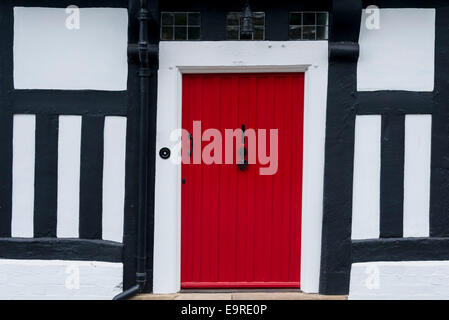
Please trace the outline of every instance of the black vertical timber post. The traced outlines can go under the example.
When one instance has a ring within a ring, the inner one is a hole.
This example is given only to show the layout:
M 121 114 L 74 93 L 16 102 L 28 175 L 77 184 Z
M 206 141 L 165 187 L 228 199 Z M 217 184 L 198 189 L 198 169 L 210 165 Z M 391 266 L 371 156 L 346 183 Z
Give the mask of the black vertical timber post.
M 57 196 L 58 174 L 58 133 L 59 119 L 57 115 L 42 115 L 38 114 L 36 117 L 35 172 L 35 186 L 34 209 L 34 238 L 45 237 L 57 237 Z M 101 222 L 101 214 L 100 216 L 100 224 Z
M 13 124 L 12 105 L 13 81 L 13 7 L 9 0 L 0 2 L 0 31 L 2 44 L 0 47 L 0 182 L 0 237 L 11 237 L 12 201 L 12 146 Z
M 380 238 L 402 238 L 403 234 L 403 210 L 404 178 L 404 156 L 405 114 L 382 114 L 381 152 L 380 200 Z
M 435 66 L 435 86 L 433 94 L 434 107 L 432 118 L 432 143 L 431 166 L 430 216 L 430 237 L 449 237 L 449 120 L 449 57 L 449 31 L 447 33 L 449 17 L 449 6 L 445 3 L 441 7 L 437 8 L 436 13 Z
M 139 81 L 137 75 L 138 63 L 128 58 L 128 76 L 127 89 L 128 93 L 127 128 L 126 155 L 125 201 L 124 230 L 123 244 L 124 242 L 123 259 L 124 268 L 123 277 L 123 289 L 127 290 L 135 285 L 136 263 L 136 254 L 137 242 L 136 238 L 137 222 L 137 181 L 138 177 L 137 170 L 137 149 L 138 127 L 139 85 Z M 130 0 L 128 7 L 129 20 L 128 33 L 128 43 L 137 43 L 139 31 L 138 22 L 136 18 L 139 7 L 138 1 Z
M 157 120 L 157 103 L 158 81 L 157 73 L 159 66 L 159 52 L 160 30 L 160 15 L 159 0 L 149 0 L 150 27 L 148 36 L 149 43 L 152 47 L 150 63 L 149 93 L 148 100 L 149 104 L 148 109 L 148 174 L 147 186 L 148 188 L 147 203 L 148 216 L 147 223 L 147 260 L 146 264 L 147 272 L 147 279 L 145 291 L 151 292 L 153 287 L 153 262 L 154 240 L 155 189 L 156 159 L 156 142 Z
M 334 0 L 332 5 L 330 37 L 329 42 L 329 65 L 326 133 L 323 214 L 322 247 L 320 282 L 320 294 L 348 294 L 349 286 L 351 262 L 351 234 L 353 171 L 354 137 L 355 117 L 357 104 L 356 97 L 356 75 L 359 50 L 358 41 L 360 26 L 362 5 L 361 0 Z

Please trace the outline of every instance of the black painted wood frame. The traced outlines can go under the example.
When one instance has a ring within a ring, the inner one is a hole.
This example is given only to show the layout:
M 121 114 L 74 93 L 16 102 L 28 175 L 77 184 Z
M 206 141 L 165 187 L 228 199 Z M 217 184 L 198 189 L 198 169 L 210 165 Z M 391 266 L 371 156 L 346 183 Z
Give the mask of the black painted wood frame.
M 73 239 L 66 238 L 62 239 L 52 238 L 0 238 L 0 258 L 10 259 L 45 260 L 65 260 L 88 261 L 121 262 L 122 258 L 123 244 L 115 242 L 99 240 Z
M 362 5 L 360 0 L 334 0 L 330 22 L 328 90 L 325 153 L 324 192 L 320 284 L 320 294 L 346 294 L 349 287 L 349 275 L 351 264 L 351 231 L 352 205 L 354 134 L 356 102 L 356 75 L 359 50 L 358 41 Z
M 13 129 L 12 108 L 13 78 L 13 13 L 10 1 L 2 1 L 0 4 L 0 31 L 2 42 L 0 49 L 0 151 L 0 237 L 11 237 L 12 183 L 12 141 Z
M 394 238 L 370 240 L 359 240 L 353 241 L 352 248 L 352 262 L 391 261 L 432 261 L 449 260 L 449 238 L 442 238 L 433 237 L 429 238 Z
M 57 231 L 57 205 L 58 165 L 58 115 L 43 115 L 39 114 L 36 116 L 35 149 L 35 186 L 34 209 L 34 238 L 49 237 L 56 237 Z

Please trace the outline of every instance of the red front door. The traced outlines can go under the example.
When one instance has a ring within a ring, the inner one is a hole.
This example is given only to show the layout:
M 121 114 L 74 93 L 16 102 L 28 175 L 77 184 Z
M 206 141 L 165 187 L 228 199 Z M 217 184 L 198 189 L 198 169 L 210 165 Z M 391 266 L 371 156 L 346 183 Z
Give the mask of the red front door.
M 182 288 L 237 288 L 300 287 L 300 248 L 302 179 L 304 73 L 270 73 L 266 74 L 199 74 L 183 76 L 182 124 L 186 131 L 193 133 L 193 121 L 201 121 L 202 132 L 210 128 L 218 129 L 225 138 L 225 129 L 267 129 L 267 151 L 269 155 L 271 146 L 269 129 L 278 129 L 278 157 L 277 172 L 272 175 L 261 175 L 259 169 L 269 166 L 259 162 L 243 167 L 236 164 L 182 164 L 181 284 Z M 223 163 L 225 158 L 225 149 L 223 140 Z M 202 141 L 202 149 L 209 143 Z M 199 142 L 191 139 L 192 145 Z

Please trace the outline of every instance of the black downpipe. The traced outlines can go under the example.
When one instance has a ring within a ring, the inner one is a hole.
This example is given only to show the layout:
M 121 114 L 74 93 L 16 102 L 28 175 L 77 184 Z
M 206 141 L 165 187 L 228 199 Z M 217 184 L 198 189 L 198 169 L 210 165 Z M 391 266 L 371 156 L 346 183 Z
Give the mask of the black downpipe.
M 146 238 L 147 216 L 147 202 L 148 152 L 147 148 L 148 144 L 148 129 L 147 122 L 149 78 L 150 74 L 149 66 L 148 41 L 148 21 L 149 15 L 147 1 L 141 0 L 141 8 L 138 17 L 140 24 L 138 51 L 140 66 L 138 74 L 140 78 L 140 99 L 139 122 L 138 177 L 141 179 L 138 188 L 138 197 L 140 200 L 138 204 L 138 213 L 137 252 L 137 264 L 136 281 L 141 291 L 145 286 L 146 280 L 146 263 L 147 251 Z
M 112 299 L 115 300 L 126 300 L 142 292 L 141 291 L 140 285 L 135 285 L 129 289 L 119 294 Z
M 138 14 L 139 26 L 139 40 L 137 44 L 129 44 L 128 49 L 128 54 L 132 60 L 138 58 L 139 64 L 138 75 L 140 79 L 140 98 L 139 115 L 138 160 L 138 206 L 137 229 L 136 285 L 116 296 L 112 300 L 124 300 L 143 292 L 147 279 L 146 265 L 147 255 L 147 200 L 148 178 L 148 113 L 149 91 L 149 78 L 151 74 L 150 61 L 158 56 L 158 45 L 149 45 L 149 37 L 148 32 L 150 16 L 148 9 L 148 0 L 140 0 L 140 9 Z

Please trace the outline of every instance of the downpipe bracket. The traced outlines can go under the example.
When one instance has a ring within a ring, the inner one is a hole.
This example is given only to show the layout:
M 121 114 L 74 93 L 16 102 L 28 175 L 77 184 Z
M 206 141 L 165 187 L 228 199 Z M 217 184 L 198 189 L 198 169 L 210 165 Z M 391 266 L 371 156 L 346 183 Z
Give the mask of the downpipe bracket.
M 157 62 L 159 55 L 159 46 L 155 44 L 152 44 L 139 42 L 134 44 L 128 44 L 128 56 L 132 62 L 139 62 L 146 66 L 144 67 L 149 67 L 149 65 Z

